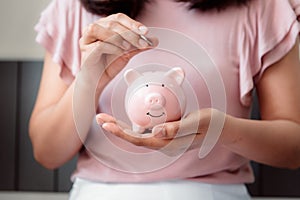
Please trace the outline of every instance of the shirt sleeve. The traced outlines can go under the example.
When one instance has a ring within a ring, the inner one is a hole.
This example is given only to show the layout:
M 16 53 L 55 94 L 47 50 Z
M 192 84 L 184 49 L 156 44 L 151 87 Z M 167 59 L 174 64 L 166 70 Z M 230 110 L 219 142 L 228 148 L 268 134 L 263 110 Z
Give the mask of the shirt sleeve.
M 44 47 L 52 56 L 54 62 L 60 65 L 61 69 L 60 73 L 60 77 L 68 84 L 70 84 L 74 78 L 75 75 L 79 69 L 80 63 L 80 51 L 78 42 L 81 34 L 81 8 L 79 1 L 75 0 L 52 0 L 46 9 L 42 12 L 39 20 L 35 27 L 36 33 L 37 31 L 36 41 Z
M 296 11 L 300 14 L 300 7 L 299 0 L 296 0 L 297 4 L 297 8 L 292 6 L 296 6 L 296 4 L 292 4 L 287 0 L 266 0 L 262 1 L 254 1 L 255 3 L 251 6 L 250 11 L 252 17 L 249 22 L 245 36 L 245 40 L 241 49 L 240 66 L 240 85 L 241 101 L 243 105 L 249 106 L 251 103 L 251 91 L 259 81 L 268 67 L 282 59 L 292 48 L 295 45 L 296 39 L 299 34 L 299 24 L 297 20 Z
M 293 8 L 299 22 L 300 16 L 300 0 L 290 0 L 290 3 L 292 7 Z

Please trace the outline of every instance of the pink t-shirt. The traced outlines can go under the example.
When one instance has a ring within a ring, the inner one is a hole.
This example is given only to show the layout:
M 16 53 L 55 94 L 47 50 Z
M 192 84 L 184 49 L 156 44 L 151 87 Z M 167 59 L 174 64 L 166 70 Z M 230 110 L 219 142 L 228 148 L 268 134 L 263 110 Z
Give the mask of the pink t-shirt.
M 253 0 L 246 6 L 237 8 L 233 7 L 221 12 L 207 12 L 203 13 L 187 9 L 182 3 L 178 3 L 172 0 L 156 0 L 146 5 L 138 20 L 150 27 L 159 27 L 165 33 L 170 35 L 161 37 L 166 40 L 161 41 L 162 45 L 167 45 L 169 36 L 174 35 L 183 35 L 194 44 L 203 47 L 213 62 L 220 76 L 216 76 L 214 69 L 198 74 L 189 62 L 160 49 L 136 56 L 125 68 L 140 66 L 144 63 L 159 63 L 163 66 L 184 66 L 188 88 L 195 94 L 196 103 L 199 108 L 214 107 L 222 110 L 224 108 L 227 113 L 236 117 L 249 118 L 252 100 L 251 93 L 255 85 L 268 67 L 283 57 L 294 45 L 299 32 L 299 28 L 295 11 L 300 12 L 300 1 L 276 0 Z M 92 152 L 95 146 L 106 145 L 97 135 L 98 127 L 91 128 L 91 137 L 85 142 L 86 148 L 80 153 L 77 168 L 72 177 L 79 177 L 97 181 L 110 182 L 144 182 L 183 179 L 213 183 L 241 183 L 252 182 L 254 178 L 248 160 L 218 144 L 213 149 L 205 158 L 200 159 L 198 155 L 199 149 L 188 151 L 163 167 L 141 172 L 140 169 L 152 163 L 157 158 L 145 159 L 141 158 L 139 167 L 139 158 L 134 157 L 134 161 L 122 157 L 127 154 L 119 154 L 110 149 Z M 78 41 L 81 36 L 83 28 L 100 17 L 90 14 L 83 8 L 78 0 L 53 0 L 42 14 L 39 22 L 35 27 L 38 33 L 36 40 L 46 48 L 53 56 L 53 60 L 61 66 L 61 77 L 69 84 L 80 70 L 80 52 Z M 126 88 L 122 88 L 122 71 L 105 89 L 99 100 L 99 108 L 101 112 L 115 113 L 112 104 L 123 95 Z M 134 146 L 106 134 L 113 145 L 117 144 L 129 151 L 136 150 Z M 211 87 L 216 91 L 211 91 L 208 85 L 218 81 L 220 78 L 225 94 L 219 99 L 215 99 L 223 90 L 218 91 L 218 84 Z M 179 40 L 174 42 L 184 49 L 184 45 L 188 43 L 181 44 Z M 147 150 L 142 150 L 141 155 L 147 154 Z M 194 50 L 188 53 L 198 55 Z M 199 70 L 207 70 L 207 67 Z M 158 158 L 164 158 L 160 154 Z M 193 106 L 187 108 L 192 110 Z

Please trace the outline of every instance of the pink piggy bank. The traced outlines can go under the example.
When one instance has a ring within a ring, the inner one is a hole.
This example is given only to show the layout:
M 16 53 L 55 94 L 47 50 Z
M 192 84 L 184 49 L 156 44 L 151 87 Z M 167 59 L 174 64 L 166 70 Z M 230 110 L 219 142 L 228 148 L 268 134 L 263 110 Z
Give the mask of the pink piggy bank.
M 149 72 L 145 72 L 141 73 L 136 70 L 132 69 L 127 70 L 124 75 L 125 80 L 128 86 L 125 99 L 125 106 L 126 112 L 132 124 L 132 130 L 137 133 L 143 133 L 147 129 L 152 129 L 155 125 L 164 123 L 170 121 L 179 120 L 182 116 L 185 110 L 185 106 L 186 102 L 183 90 L 181 86 L 184 80 L 185 74 L 182 68 L 176 67 L 166 72 L 161 71 Z

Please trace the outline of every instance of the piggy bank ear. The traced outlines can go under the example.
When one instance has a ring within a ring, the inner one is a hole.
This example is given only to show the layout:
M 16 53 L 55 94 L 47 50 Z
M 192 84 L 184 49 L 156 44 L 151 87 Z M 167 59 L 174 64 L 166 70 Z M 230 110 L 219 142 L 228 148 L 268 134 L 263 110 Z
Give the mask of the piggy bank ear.
M 132 82 L 136 80 L 138 78 L 142 76 L 139 72 L 133 69 L 130 69 L 126 70 L 124 74 L 124 78 L 128 86 L 132 84 Z
M 178 67 L 174 67 L 176 68 L 173 68 L 166 73 L 165 76 L 166 76 L 174 80 L 175 80 L 178 85 L 181 85 L 184 79 L 185 75 L 185 74 L 182 68 Z

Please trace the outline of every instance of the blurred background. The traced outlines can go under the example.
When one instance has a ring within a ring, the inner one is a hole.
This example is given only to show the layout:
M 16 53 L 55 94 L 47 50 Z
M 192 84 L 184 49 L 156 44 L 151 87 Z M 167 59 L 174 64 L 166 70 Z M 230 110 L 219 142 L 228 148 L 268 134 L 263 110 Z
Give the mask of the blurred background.
M 0 1 L 0 86 L 1 95 L 0 102 L 0 176 L 0 191 L 7 191 L 68 191 L 71 185 L 69 177 L 75 166 L 75 159 L 61 168 L 53 171 L 46 170 L 34 161 L 32 154 L 32 149 L 28 134 L 28 122 L 35 99 L 39 83 L 42 70 L 43 62 L 44 49 L 35 42 L 35 35 L 34 26 L 38 22 L 41 11 L 46 7 L 51 0 L 10 0 L 10 1 Z
M 36 192 L 66 192 L 70 190 L 71 183 L 69 178 L 75 167 L 76 157 L 71 161 L 60 168 L 56 170 L 46 170 L 34 161 L 33 157 L 31 144 L 28 135 L 28 123 L 31 111 L 35 100 L 43 64 L 43 57 L 44 51 L 40 46 L 35 43 L 35 37 L 34 26 L 38 20 L 41 12 L 51 0 L 10 0 L 10 1 L 0 1 L 0 90 L 1 94 L 0 103 L 0 197 L 1 200 L 1 193 Z M 287 170 L 274 168 L 255 163 L 252 163 L 255 172 L 256 182 L 248 186 L 251 195 L 257 197 L 300 197 L 300 170 Z M 258 104 L 254 102 L 252 117 L 259 120 Z

